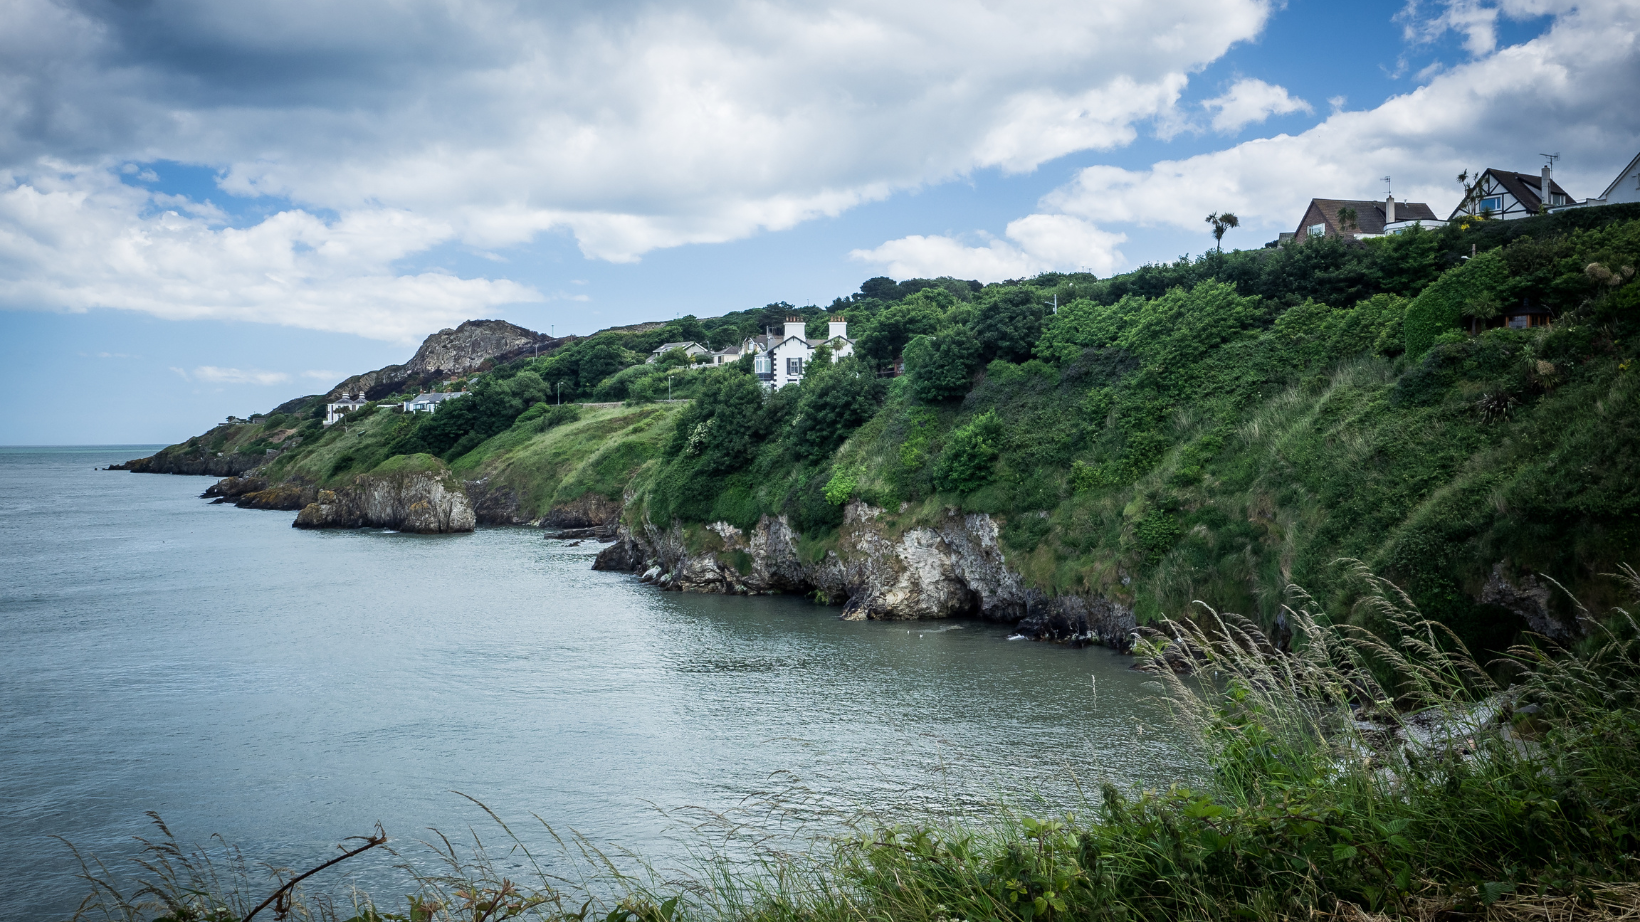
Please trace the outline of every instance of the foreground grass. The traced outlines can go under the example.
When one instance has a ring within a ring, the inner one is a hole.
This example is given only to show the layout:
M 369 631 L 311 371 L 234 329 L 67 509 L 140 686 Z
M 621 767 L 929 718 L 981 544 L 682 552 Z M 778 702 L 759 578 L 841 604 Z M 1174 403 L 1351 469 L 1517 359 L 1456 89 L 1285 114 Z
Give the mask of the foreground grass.
M 1169 696 L 1215 769 L 1206 787 L 1129 796 L 1108 785 L 1089 816 L 1031 817 L 1000 813 L 989 823 L 854 824 L 852 833 L 795 853 L 763 849 L 749 862 L 706 850 L 688 877 L 627 871 L 582 840 L 566 841 L 550 868 L 580 867 L 573 881 L 543 867 L 503 825 L 506 848 L 458 848 L 441 839 L 435 860 L 407 861 L 419 890 L 394 909 L 361 898 L 347 905 L 295 895 L 260 915 L 359 922 L 526 919 L 656 922 L 689 919 L 782 920 L 1118 920 L 1360 918 L 1624 919 L 1640 917 L 1640 631 L 1625 609 L 1583 618 L 1588 637 L 1574 650 L 1522 645 L 1484 670 L 1447 630 L 1420 615 L 1398 589 L 1358 569 L 1366 604 L 1392 629 L 1388 638 L 1332 625 L 1301 596 L 1285 612 L 1295 636 L 1287 653 L 1241 618 L 1204 610 L 1142 642 L 1141 655 L 1168 679 Z M 135 882 L 123 883 L 100 864 L 86 869 L 94 888 L 79 918 L 181 921 L 243 919 L 275 886 L 255 880 L 242 859 L 185 852 L 168 838 L 152 843 Z M 499 869 L 526 858 L 533 880 L 516 883 Z M 1640 599 L 1640 576 L 1626 569 L 1619 580 Z

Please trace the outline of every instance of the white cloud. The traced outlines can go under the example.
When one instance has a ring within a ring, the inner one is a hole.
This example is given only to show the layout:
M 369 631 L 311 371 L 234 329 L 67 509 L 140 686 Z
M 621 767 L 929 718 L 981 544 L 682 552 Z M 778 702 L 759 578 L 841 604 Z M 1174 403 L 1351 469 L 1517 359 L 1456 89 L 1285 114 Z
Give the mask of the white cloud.
M 1116 246 L 1126 240 L 1125 235 L 1105 232 L 1086 221 L 1065 215 L 1034 214 L 1011 222 L 1006 229 L 1007 240 L 992 239 L 984 245 L 970 246 L 952 237 L 915 235 L 889 241 L 873 249 L 851 251 L 851 259 L 882 265 L 887 273 L 897 278 L 950 276 L 987 282 L 1032 276 L 1047 271 L 1073 271 L 1085 269 L 1107 276 L 1124 261 Z
M 1284 87 L 1270 84 L 1261 80 L 1248 78 L 1238 81 L 1223 95 L 1203 102 L 1201 106 L 1215 113 L 1211 123 L 1214 130 L 1233 134 L 1249 124 L 1262 122 L 1272 115 L 1281 115 L 1296 112 L 1313 112 L 1313 108 L 1308 102 L 1290 95 Z
M 331 382 L 340 380 L 345 376 L 336 372 L 325 370 L 306 370 L 301 373 L 301 377 L 324 382 Z
M 498 305 L 543 299 L 535 290 L 511 281 L 461 278 L 442 273 L 399 274 L 393 262 L 452 237 L 451 227 L 397 209 L 359 209 L 327 222 L 303 210 L 281 211 L 248 228 L 221 227 L 214 209 L 168 210 L 173 198 L 122 185 L 104 170 L 52 163 L 26 178 L 0 172 L 0 307 L 80 311 L 100 307 L 132 309 L 171 319 L 220 319 L 273 322 L 408 343 Z
M 1043 198 L 1042 209 L 1112 224 L 1166 225 L 1206 235 L 1202 215 L 1227 209 L 1240 216 L 1244 227 L 1261 232 L 1292 229 L 1310 197 L 1377 198 L 1385 193 L 1380 177 L 1392 175 L 1398 200 L 1427 202 L 1441 218 L 1456 205 L 1460 190 L 1453 179 L 1461 170 L 1494 167 L 1532 172 L 1540 166 L 1539 148 L 1562 151 L 1556 179 L 1578 198 L 1597 194 L 1640 144 L 1640 112 L 1627 100 L 1633 86 L 1640 86 L 1640 8 L 1622 0 L 1592 0 L 1575 5 L 1565 4 L 1546 33 L 1524 44 L 1504 48 L 1438 74 L 1426 85 L 1365 111 L 1339 111 L 1306 132 L 1247 141 L 1227 149 L 1131 171 L 1102 165 L 1083 170 L 1074 181 Z
M 1262 30 L 1273 0 L 1106 1 L 1034 0 L 1001 6 L 978 0 L 836 0 L 826 5 L 750 0 L 696 0 L 675 4 L 557 4 L 539 8 L 500 1 L 378 0 L 301 7 L 196 0 L 130 5 L 11 0 L 0 48 L 0 155 L 5 305 L 61 308 L 120 307 L 173 316 L 234 316 L 403 338 L 407 329 L 535 294 L 513 283 L 394 271 L 393 263 L 447 242 L 490 254 L 551 228 L 570 229 L 587 257 L 629 263 L 654 248 L 741 239 L 988 167 L 1021 172 L 1069 152 L 1126 145 L 1147 121 L 1172 122 L 1187 76 Z M 251 228 L 228 228 L 209 205 L 152 197 L 112 180 L 118 171 L 163 159 L 206 166 L 233 195 L 286 197 L 292 204 Z
M 286 383 L 291 379 L 287 373 L 208 366 L 200 366 L 193 369 L 191 379 L 209 383 L 270 385 Z

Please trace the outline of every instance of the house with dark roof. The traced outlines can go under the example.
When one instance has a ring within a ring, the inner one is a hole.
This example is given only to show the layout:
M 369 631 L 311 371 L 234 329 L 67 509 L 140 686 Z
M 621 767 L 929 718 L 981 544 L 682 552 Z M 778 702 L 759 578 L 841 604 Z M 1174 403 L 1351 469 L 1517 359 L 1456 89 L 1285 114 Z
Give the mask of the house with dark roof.
M 1455 220 L 1462 216 L 1487 214 L 1494 219 L 1511 220 L 1534 216 L 1542 213 L 1548 208 L 1572 203 L 1572 197 L 1552 179 L 1550 167 L 1545 166 L 1539 175 L 1528 174 L 1489 168 L 1478 177 L 1472 190 L 1453 212 L 1448 220 Z M 1547 201 L 1541 193 L 1546 187 L 1548 191 Z
M 1379 236 L 1400 231 L 1415 225 L 1429 227 L 1443 225 L 1426 203 L 1397 203 L 1391 194 L 1384 201 L 1312 199 L 1297 229 L 1292 236 L 1292 242 L 1300 243 L 1312 237 L 1336 237 L 1347 239 Z M 1353 220 L 1348 220 L 1351 209 L 1354 214 Z

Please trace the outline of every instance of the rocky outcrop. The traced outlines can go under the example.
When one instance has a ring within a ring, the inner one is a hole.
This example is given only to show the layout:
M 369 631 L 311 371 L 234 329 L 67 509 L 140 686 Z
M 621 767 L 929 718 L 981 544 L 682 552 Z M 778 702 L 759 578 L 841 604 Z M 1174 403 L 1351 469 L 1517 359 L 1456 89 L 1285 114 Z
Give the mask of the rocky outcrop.
M 1549 587 L 1542 584 L 1531 573 L 1512 581 L 1504 561 L 1495 564 L 1479 595 L 1479 602 L 1500 606 L 1519 616 L 1531 631 L 1559 642 L 1569 641 L 1582 633 L 1580 626 L 1566 623 L 1552 611 L 1550 604 L 1552 595 Z
M 998 524 L 989 515 L 948 513 L 940 522 L 899 531 L 881 525 L 882 510 L 857 502 L 848 505 L 836 548 L 817 561 L 805 562 L 798 552 L 798 537 L 784 517 L 764 517 L 748 534 L 723 521 L 709 526 L 706 547 L 689 548 L 682 529 L 646 526 L 639 534 L 623 527 L 616 543 L 600 552 L 594 568 L 638 572 L 663 587 L 687 591 L 744 593 L 809 592 L 842 604 L 842 617 L 851 620 L 912 620 L 970 616 L 1019 625 L 1020 632 L 1035 639 L 1124 644 L 1135 625 L 1131 608 L 1101 597 L 1049 596 L 1030 586 L 1005 563 L 998 540 Z
M 294 525 L 299 528 L 352 528 L 371 527 L 426 534 L 469 532 L 476 526 L 476 514 L 461 485 L 445 467 L 424 467 L 381 470 L 357 477 L 350 486 L 334 490 L 318 490 L 314 501 L 301 508 Z
M 328 393 L 326 399 L 334 399 L 342 394 L 364 393 L 368 399 L 377 399 L 408 389 L 481 369 L 487 363 L 497 363 L 535 351 L 545 353 L 572 339 L 548 337 L 504 321 L 492 320 L 474 320 L 465 322 L 453 329 L 447 328 L 429 336 L 407 364 L 392 365 L 346 379 Z
M 184 445 L 165 450 L 155 455 L 109 466 L 107 470 L 124 470 L 129 472 L 227 477 L 243 475 L 268 460 L 267 454 L 241 454 L 207 451 L 203 449 L 189 449 Z
M 298 511 L 316 500 L 318 491 L 315 486 L 297 481 L 291 481 L 275 484 L 262 477 L 250 476 L 246 477 L 227 477 L 214 484 L 201 494 L 202 498 L 213 498 L 213 504 L 231 503 L 239 508 L 291 511 Z

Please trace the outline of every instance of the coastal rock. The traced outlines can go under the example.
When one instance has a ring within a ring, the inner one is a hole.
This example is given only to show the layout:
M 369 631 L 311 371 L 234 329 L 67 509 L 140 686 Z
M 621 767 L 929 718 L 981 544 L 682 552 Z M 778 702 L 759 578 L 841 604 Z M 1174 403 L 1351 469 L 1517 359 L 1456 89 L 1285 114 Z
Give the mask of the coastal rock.
M 595 569 L 635 572 L 648 568 L 646 577 L 683 591 L 737 593 L 798 592 L 843 605 L 841 617 L 848 620 L 915 620 L 970 616 L 1020 625 L 1021 633 L 1038 640 L 1125 645 L 1134 625 L 1132 608 L 1108 599 L 1075 595 L 1049 597 L 1027 584 L 1003 559 L 997 522 L 986 514 L 950 514 L 935 525 L 921 525 L 897 532 L 880 524 L 881 510 L 856 501 L 846 508 L 836 547 L 817 560 L 804 560 L 798 549 L 800 537 L 784 517 L 764 517 L 747 533 L 723 521 L 707 526 L 704 546 L 690 547 L 680 526 L 662 529 L 646 522 L 639 532 L 622 526 L 615 543 L 598 554 Z
M 1550 601 L 1552 596 L 1550 588 L 1542 584 L 1530 573 L 1515 580 L 1511 579 L 1504 561 L 1495 564 L 1479 595 L 1479 602 L 1497 605 L 1510 611 L 1522 618 L 1530 630 L 1553 640 L 1565 642 L 1582 633 L 1578 625 L 1568 625 L 1550 609 Z
M 190 447 L 185 443 L 165 450 L 155 455 L 108 466 L 107 470 L 122 470 L 137 473 L 146 473 L 227 477 L 240 477 L 268 460 L 266 454 L 240 454 L 210 451 L 198 446 Z
M 443 464 L 427 454 L 393 460 L 369 474 L 359 475 L 350 486 L 334 490 L 318 490 L 314 501 L 302 508 L 294 524 L 297 528 L 350 528 L 371 527 L 426 534 L 469 532 L 476 526 L 476 516 L 471 503 L 460 484 Z
M 318 490 L 315 486 L 298 482 L 286 482 L 262 489 L 244 493 L 234 500 L 234 505 L 238 508 L 290 511 L 297 511 L 316 501 Z
M 217 502 L 224 502 L 254 492 L 266 489 L 269 484 L 265 478 L 228 476 L 209 487 L 201 494 L 201 498 L 217 498 Z

